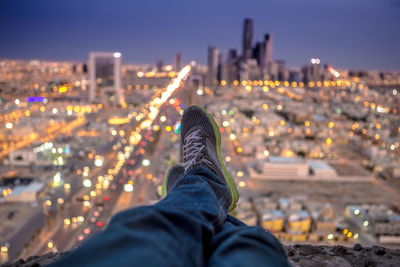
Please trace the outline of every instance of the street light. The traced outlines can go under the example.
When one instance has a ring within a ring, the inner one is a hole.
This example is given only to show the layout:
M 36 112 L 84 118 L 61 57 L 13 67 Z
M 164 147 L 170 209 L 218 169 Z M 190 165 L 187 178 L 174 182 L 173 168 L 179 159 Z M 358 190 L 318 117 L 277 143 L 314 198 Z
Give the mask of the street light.
M 144 166 L 149 166 L 150 164 L 150 160 L 146 159 L 143 159 L 142 164 Z
M 58 172 L 54 175 L 53 180 L 54 184 L 59 184 L 61 181 L 61 174 L 62 173 Z
M 92 183 L 91 180 L 87 179 L 84 179 L 83 182 L 83 186 L 86 187 L 91 187 Z
M 96 167 L 100 167 L 103 166 L 104 158 L 104 157 L 97 155 L 95 157 L 95 161 L 94 163 Z

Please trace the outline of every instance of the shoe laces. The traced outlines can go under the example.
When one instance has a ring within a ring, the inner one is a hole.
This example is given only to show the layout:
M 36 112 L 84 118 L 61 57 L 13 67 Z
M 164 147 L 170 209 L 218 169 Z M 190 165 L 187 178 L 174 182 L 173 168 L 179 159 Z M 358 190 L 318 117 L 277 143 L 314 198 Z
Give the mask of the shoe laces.
M 197 163 L 213 164 L 211 163 L 212 162 L 204 158 L 202 152 L 205 146 L 202 142 L 201 143 L 202 138 L 200 134 L 202 130 L 196 130 L 191 133 L 185 138 L 183 146 L 183 158 L 185 171 L 191 166 Z

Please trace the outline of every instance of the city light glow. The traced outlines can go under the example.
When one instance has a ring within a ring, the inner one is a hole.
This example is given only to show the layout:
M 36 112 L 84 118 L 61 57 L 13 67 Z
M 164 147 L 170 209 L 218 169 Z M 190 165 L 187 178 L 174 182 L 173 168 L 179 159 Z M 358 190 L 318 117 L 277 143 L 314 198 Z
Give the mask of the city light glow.
M 127 192 L 132 192 L 133 190 L 133 185 L 128 183 L 129 184 L 124 184 L 124 191 Z
M 232 194 L 229 213 L 248 226 L 260 226 L 285 244 L 340 245 L 358 251 L 368 260 L 367 250 L 382 260 L 389 260 L 390 250 L 382 257 L 380 249 L 372 246 L 399 245 L 400 231 L 397 226 L 400 213 L 396 205 L 400 200 L 400 123 L 400 71 L 392 68 L 378 69 L 365 63 L 393 66 L 395 58 L 387 55 L 395 45 L 378 48 L 376 41 L 396 27 L 380 27 L 386 16 L 381 16 L 374 28 L 360 31 L 360 27 L 348 27 L 354 38 L 334 38 L 344 27 L 329 27 L 317 19 L 312 26 L 327 28 L 329 39 L 320 31 L 312 31 L 299 42 L 285 42 L 293 49 L 293 54 L 282 54 L 286 34 L 294 29 L 300 31 L 288 39 L 301 36 L 302 27 L 279 27 L 262 22 L 255 28 L 253 18 L 245 18 L 240 29 L 232 28 L 238 21 L 229 24 L 232 29 L 224 32 L 224 38 L 199 42 L 216 44 L 196 54 L 204 56 L 196 62 L 190 57 L 194 50 L 186 47 L 182 38 L 173 42 L 164 38 L 158 45 L 161 50 L 154 54 L 154 43 L 146 43 L 146 37 L 155 35 L 162 27 L 153 27 L 154 33 L 140 35 L 133 47 L 131 41 L 121 45 L 121 34 L 108 35 L 98 22 L 94 33 L 111 40 L 116 48 L 123 48 L 124 55 L 118 51 L 89 52 L 88 58 L 59 60 L 27 59 L 37 48 L 4 55 L 0 62 L 0 204 L 4 220 L 0 220 L 0 264 L 51 252 L 64 251 L 76 247 L 93 235 L 99 235 L 118 212 L 138 206 L 152 205 L 165 196 L 168 169 L 183 160 L 187 171 L 192 163 L 186 160 L 191 155 L 195 164 L 203 163 L 217 173 L 222 172 Z M 33 26 L 26 25 L 17 29 L 30 30 L 29 43 L 36 44 L 40 39 L 41 49 L 54 53 L 54 42 L 43 41 L 44 26 L 38 33 Z M 205 108 L 216 124 L 201 115 L 184 124 L 183 114 L 192 104 Z M 66 29 L 61 32 L 68 41 L 52 58 L 64 58 L 69 55 L 68 46 L 80 45 Z M 195 141 L 182 140 L 189 124 L 208 131 Z M 166 59 L 148 63 L 130 62 L 133 48 L 148 47 L 137 58 Z M 75 14 L 65 16 L 65 8 L 57 8 L 58 24 L 76 22 Z M 362 24 L 356 13 L 371 9 L 368 2 L 357 8 L 347 5 L 347 11 Z M 36 2 L 32 13 L 38 19 L 47 19 Z M 176 44 L 176 56 L 162 55 L 165 46 L 170 52 L 172 43 Z M 12 43 L 13 34 L 3 40 L 9 49 L 22 48 Z M 348 42 L 368 40 L 367 45 L 356 47 Z M 221 19 L 205 19 L 202 23 L 221 23 Z M 307 12 L 323 14 L 323 10 L 304 8 Z M 90 33 L 83 47 L 91 49 Z M 157 23 L 157 15 L 142 14 Z M 227 41 L 240 39 L 240 47 Z M 364 53 L 372 47 L 381 53 Z M 360 35 L 379 31 L 378 38 L 373 33 L 364 38 Z M 295 261 L 297 254 L 289 253 L 290 261 Z M 380 4 L 374 3 L 374 9 L 378 14 Z M 283 13 L 270 11 L 268 17 Z M 293 12 L 283 20 L 293 20 Z M 15 27 L 16 23 L 5 23 L 6 27 Z M 192 200 L 186 205 L 203 204 Z M 177 29 L 178 34 L 193 34 Z M 13 15 L 5 10 L 7 20 Z M 356 67 L 346 69 L 346 62 Z M 358 62 L 360 54 L 368 55 Z M 241 199 L 236 199 L 236 186 Z M 106 24 L 114 21 L 106 16 Z M 147 28 L 135 24 L 140 31 Z M 163 15 L 172 15 L 167 8 Z M 18 27 L 27 22 L 20 19 Z M 296 59 L 287 57 L 297 53 Z
M 91 180 L 87 179 L 84 179 L 83 182 L 83 186 L 88 188 L 92 186 L 92 184 Z

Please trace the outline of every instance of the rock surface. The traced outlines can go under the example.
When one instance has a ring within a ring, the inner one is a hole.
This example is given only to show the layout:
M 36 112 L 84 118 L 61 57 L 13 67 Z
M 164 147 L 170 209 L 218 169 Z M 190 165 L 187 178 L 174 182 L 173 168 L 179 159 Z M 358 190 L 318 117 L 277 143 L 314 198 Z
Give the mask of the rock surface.
M 340 246 L 321 246 L 303 245 L 285 246 L 290 263 L 295 267 L 300 266 L 314 267 L 321 266 L 325 266 L 329 267 L 338 266 L 346 267 L 351 266 L 363 267 L 370 266 L 370 267 L 377 266 L 400 266 L 400 250 L 393 250 L 377 246 L 363 248 L 360 244 L 357 244 L 352 248 Z
M 302 245 L 284 246 L 290 263 L 294 267 L 317 267 L 321 266 L 334 267 L 338 266 L 342 267 L 355 266 L 359 267 L 388 266 L 400 266 L 400 250 L 393 250 L 377 246 L 369 247 L 365 247 L 365 248 L 358 244 L 351 248 L 340 246 L 322 246 Z M 32 267 L 45 266 L 53 262 L 59 257 L 66 253 L 50 253 L 42 256 L 32 256 L 25 259 L 20 259 L 14 262 L 10 262 L 3 265 L 2 267 Z

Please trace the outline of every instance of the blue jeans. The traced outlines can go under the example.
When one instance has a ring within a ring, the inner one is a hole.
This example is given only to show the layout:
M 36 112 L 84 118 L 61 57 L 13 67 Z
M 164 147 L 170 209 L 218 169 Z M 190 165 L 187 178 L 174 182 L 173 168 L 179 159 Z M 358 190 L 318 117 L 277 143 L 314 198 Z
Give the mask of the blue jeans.
M 106 229 L 57 261 L 52 265 L 59 266 L 184 266 L 289 266 L 282 246 L 274 236 L 259 227 L 249 227 L 226 213 L 230 200 L 230 193 L 227 185 L 213 172 L 206 167 L 199 165 L 191 169 L 180 178 L 175 186 L 164 199 L 154 205 L 139 207 L 122 212 L 114 216 Z

